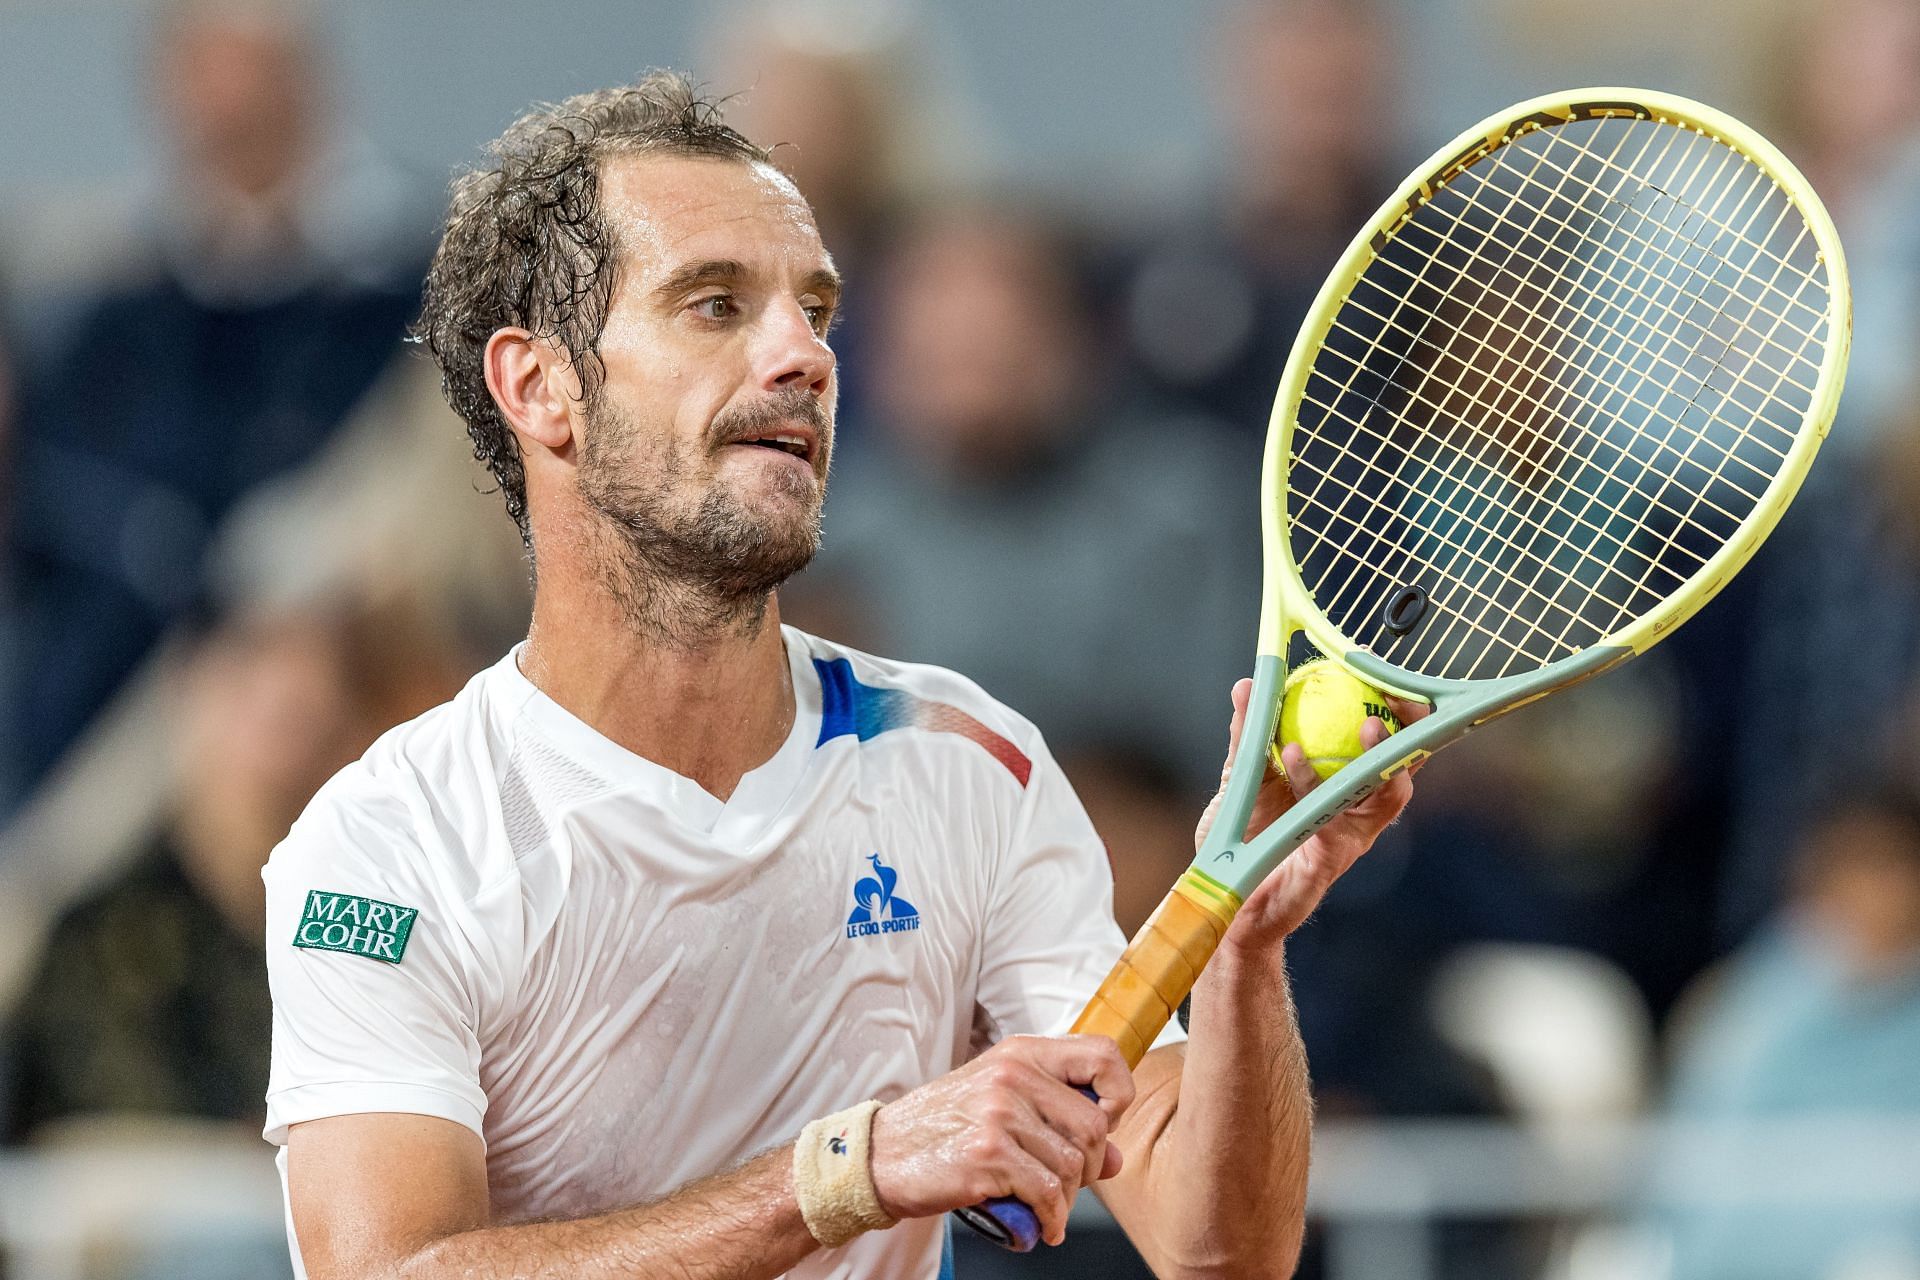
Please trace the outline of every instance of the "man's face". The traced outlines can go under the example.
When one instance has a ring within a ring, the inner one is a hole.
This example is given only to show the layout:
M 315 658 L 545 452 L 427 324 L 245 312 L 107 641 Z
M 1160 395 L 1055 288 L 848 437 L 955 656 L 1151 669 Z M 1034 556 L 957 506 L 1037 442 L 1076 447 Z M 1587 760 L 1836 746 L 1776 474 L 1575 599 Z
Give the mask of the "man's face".
M 807 207 L 789 180 L 770 167 L 716 158 L 643 155 L 613 159 L 602 174 L 602 206 L 618 250 L 615 285 L 599 347 L 606 380 L 586 410 L 577 481 L 585 502 L 614 526 L 652 572 L 737 595 L 763 594 L 805 565 L 816 551 L 832 441 L 834 358 L 823 340 L 839 295 L 838 281 Z

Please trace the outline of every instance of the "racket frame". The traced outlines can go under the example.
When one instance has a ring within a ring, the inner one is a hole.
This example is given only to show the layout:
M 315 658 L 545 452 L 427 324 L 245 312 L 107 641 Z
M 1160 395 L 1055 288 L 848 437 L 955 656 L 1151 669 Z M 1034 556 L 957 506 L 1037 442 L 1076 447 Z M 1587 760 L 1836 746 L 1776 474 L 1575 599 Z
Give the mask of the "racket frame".
M 1211 828 L 1195 860 L 1090 1003 L 1074 1030 L 1113 1035 L 1136 1064 L 1184 996 L 1240 905 L 1290 852 L 1389 778 L 1482 723 L 1608 669 L 1652 646 L 1708 602 L 1751 557 L 1790 505 L 1829 427 L 1840 395 L 1850 341 L 1850 299 L 1843 251 L 1831 220 L 1808 181 L 1786 157 L 1751 128 L 1703 104 L 1675 95 L 1633 88 L 1599 87 L 1537 96 L 1490 116 L 1434 152 L 1359 231 L 1323 285 L 1299 331 L 1276 394 L 1263 463 L 1263 588 L 1252 696 L 1229 780 Z M 1424 676 L 1390 664 L 1344 635 L 1312 602 L 1292 553 L 1286 507 L 1288 462 L 1296 416 L 1316 356 L 1356 281 L 1403 224 L 1458 174 L 1526 132 L 1583 120 L 1612 117 L 1649 119 L 1677 125 L 1716 139 L 1758 163 L 1807 219 L 1819 260 L 1827 265 L 1829 333 L 1806 418 L 1816 429 L 1799 431 L 1778 470 L 1735 534 L 1659 605 L 1590 647 L 1531 671 L 1494 680 L 1461 681 Z M 1431 704 L 1433 712 L 1347 764 L 1253 839 L 1241 838 L 1254 811 L 1283 697 L 1288 647 L 1297 633 L 1360 677 L 1392 693 Z
M 1843 252 L 1831 220 L 1806 178 L 1777 149 L 1743 123 L 1690 99 L 1653 91 L 1604 87 L 1541 95 L 1491 115 L 1434 153 L 1359 232 L 1323 285 L 1295 340 L 1275 399 L 1263 467 L 1263 589 L 1252 694 L 1231 772 L 1207 836 L 1194 861 L 1126 949 L 1071 1030 L 1113 1037 L 1130 1065 L 1137 1066 L 1196 981 L 1242 904 L 1288 854 L 1391 777 L 1488 720 L 1597 674 L 1648 649 L 1708 602 L 1750 558 L 1792 501 L 1832 420 L 1841 390 L 1850 342 L 1850 296 Z M 1345 636 L 1312 602 L 1292 554 L 1286 515 L 1287 471 L 1296 411 L 1320 347 L 1354 285 L 1402 224 L 1458 174 L 1529 130 L 1606 117 L 1649 119 L 1681 126 L 1716 139 L 1758 163 L 1805 217 L 1828 273 L 1828 342 L 1802 427 L 1768 486 L 1733 536 L 1656 607 L 1583 650 L 1528 672 L 1490 680 L 1462 681 L 1423 676 L 1392 665 Z M 1243 839 L 1268 768 L 1268 753 L 1283 700 L 1288 646 L 1297 634 L 1362 678 L 1395 694 L 1430 703 L 1431 713 L 1359 755 L 1252 839 Z M 1010 1197 L 960 1212 L 963 1219 L 1009 1248 L 1025 1252 L 1038 1240 L 1038 1222 L 1030 1209 Z

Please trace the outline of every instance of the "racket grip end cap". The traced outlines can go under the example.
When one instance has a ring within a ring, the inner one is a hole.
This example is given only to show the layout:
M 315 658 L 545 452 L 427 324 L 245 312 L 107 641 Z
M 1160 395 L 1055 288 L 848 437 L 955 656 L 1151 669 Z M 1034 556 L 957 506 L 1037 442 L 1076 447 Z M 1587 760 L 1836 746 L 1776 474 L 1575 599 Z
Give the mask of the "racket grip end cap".
M 999 1197 L 971 1207 L 955 1210 L 954 1215 L 962 1222 L 992 1242 L 1012 1252 L 1025 1253 L 1033 1250 L 1040 1240 L 1040 1225 L 1036 1213 L 1015 1197 Z

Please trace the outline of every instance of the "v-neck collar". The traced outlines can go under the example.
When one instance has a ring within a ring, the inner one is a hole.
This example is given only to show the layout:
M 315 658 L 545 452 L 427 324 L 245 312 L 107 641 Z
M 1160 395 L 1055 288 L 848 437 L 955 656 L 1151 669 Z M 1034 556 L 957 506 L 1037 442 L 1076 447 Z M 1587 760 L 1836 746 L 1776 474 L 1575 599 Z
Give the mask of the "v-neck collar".
M 499 665 L 502 678 L 514 691 L 522 713 L 544 737 L 607 780 L 618 791 L 652 801 L 685 826 L 707 834 L 717 843 L 745 850 L 782 808 L 805 770 L 820 730 L 823 694 L 803 633 L 783 625 L 782 634 L 796 706 L 794 721 L 783 743 L 770 758 L 746 773 L 724 803 L 694 781 L 610 739 L 553 700 L 526 678 L 518 663 L 525 642 L 515 646 Z

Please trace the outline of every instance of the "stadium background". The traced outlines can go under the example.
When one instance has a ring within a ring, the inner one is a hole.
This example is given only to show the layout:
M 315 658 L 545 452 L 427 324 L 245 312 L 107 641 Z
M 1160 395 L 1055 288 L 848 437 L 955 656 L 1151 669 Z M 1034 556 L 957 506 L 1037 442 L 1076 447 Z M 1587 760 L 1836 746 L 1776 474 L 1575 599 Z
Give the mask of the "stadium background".
M 1855 361 L 1832 441 L 1799 505 L 1737 586 L 1670 645 L 1542 717 L 1505 721 L 1434 764 L 1411 813 L 1290 947 L 1320 1104 L 1310 1276 L 1885 1280 L 1920 1276 L 1920 812 L 1913 713 L 1920 669 L 1920 444 L 1912 402 L 1920 293 L 1920 4 L 1905 0 L 1517 3 L 1510 0 L 842 3 L 734 5 L 337 0 L 312 5 L 9 0 L 0 25 L 0 881 L 0 1275 L 13 1279 L 280 1276 L 277 1183 L 258 1133 L 266 1009 L 254 930 L 258 863 L 316 783 L 381 729 L 436 702 L 511 642 L 526 607 L 516 542 L 417 354 L 399 345 L 447 177 L 524 106 L 670 64 L 742 99 L 740 119 L 795 168 L 853 285 L 839 345 L 847 390 L 825 552 L 788 595 L 793 620 L 885 652 L 956 665 L 1037 720 L 1074 775 L 1114 855 L 1122 921 L 1131 926 L 1173 875 L 1224 738 L 1226 684 L 1246 662 L 1257 581 L 1254 456 L 1294 320 L 1346 237 L 1410 163 L 1492 108 L 1551 87 L 1636 82 L 1701 97 L 1762 127 L 1807 171 L 1840 220 L 1857 290 Z M 1124 1249 L 1091 1205 L 1066 1251 L 1021 1265 L 968 1249 L 961 1274 L 1128 1275 Z

